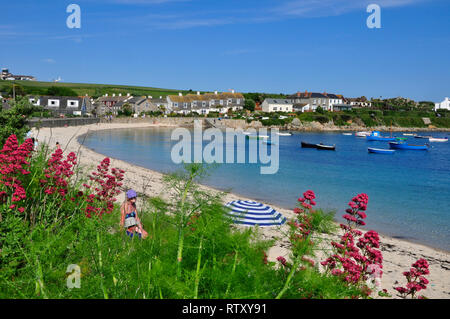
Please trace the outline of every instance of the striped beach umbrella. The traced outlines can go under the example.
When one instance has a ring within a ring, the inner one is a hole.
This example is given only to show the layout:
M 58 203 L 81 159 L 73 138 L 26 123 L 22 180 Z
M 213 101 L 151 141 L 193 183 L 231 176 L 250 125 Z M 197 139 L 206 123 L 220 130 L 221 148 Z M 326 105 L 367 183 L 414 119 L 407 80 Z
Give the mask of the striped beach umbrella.
M 271 207 L 258 202 L 237 200 L 228 203 L 224 206 L 230 208 L 230 212 L 226 214 L 231 217 L 236 224 L 240 224 L 252 226 L 256 225 L 263 226 L 276 226 L 284 224 L 286 222 L 286 218 L 280 213 Z

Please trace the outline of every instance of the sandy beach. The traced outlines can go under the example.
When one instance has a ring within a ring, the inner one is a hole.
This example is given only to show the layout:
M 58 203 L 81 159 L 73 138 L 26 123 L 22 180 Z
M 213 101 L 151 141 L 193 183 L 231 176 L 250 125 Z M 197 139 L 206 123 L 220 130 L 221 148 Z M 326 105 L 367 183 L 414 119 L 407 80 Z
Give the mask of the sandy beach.
M 428 298 L 450 299 L 450 253 L 422 245 L 381 235 L 380 240 L 382 244 L 381 249 L 384 257 L 383 266 L 383 274 L 381 282 L 381 289 L 386 289 L 394 298 L 398 298 L 393 286 L 404 286 L 406 281 L 401 272 L 409 270 L 411 264 L 420 258 L 425 258 L 430 264 L 430 273 L 427 277 L 430 282 L 428 288 L 422 294 Z M 43 128 L 39 130 L 33 129 L 33 136 L 38 138 L 39 143 L 47 143 L 53 147 L 58 140 L 66 154 L 72 151 L 76 153 L 82 166 L 93 169 L 105 156 L 97 153 L 81 145 L 77 140 L 81 135 L 94 133 L 99 130 L 158 126 L 158 124 L 127 124 L 101 123 L 83 126 L 75 126 L 56 128 Z M 119 160 L 111 158 L 111 165 L 122 169 L 126 171 L 124 183 L 125 187 L 133 187 L 136 191 L 151 196 L 159 196 L 164 197 L 168 196 L 163 181 L 162 183 L 163 174 Z M 289 243 L 282 233 L 287 230 L 287 225 L 279 227 L 264 227 L 259 230 L 263 238 L 276 239 L 275 245 L 268 251 L 268 260 L 275 261 L 278 256 L 288 257 L 289 253 Z M 224 196 L 224 202 L 239 199 L 248 200 L 250 199 L 233 193 L 229 193 Z M 295 215 L 289 210 L 271 205 L 289 218 Z M 316 260 L 320 261 L 324 259 L 324 252 L 318 252 Z M 214 192 L 218 190 L 203 186 L 204 188 Z M 124 196 L 122 193 L 117 200 L 122 201 Z M 323 237 L 331 240 L 334 236 L 324 236 Z

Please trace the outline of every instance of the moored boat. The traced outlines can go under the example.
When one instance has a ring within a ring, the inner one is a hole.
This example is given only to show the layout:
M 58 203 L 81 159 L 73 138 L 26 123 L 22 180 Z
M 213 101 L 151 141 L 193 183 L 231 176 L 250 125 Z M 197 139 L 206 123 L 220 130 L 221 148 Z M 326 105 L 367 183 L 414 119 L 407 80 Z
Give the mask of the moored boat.
M 268 145 L 277 145 L 269 140 L 263 140 L 263 142 L 261 143 Z
M 404 136 L 415 136 L 418 134 L 412 133 L 403 133 Z
M 429 142 L 448 142 L 448 138 L 447 137 L 443 138 L 435 138 L 431 137 L 430 139 L 429 137 Z
M 407 140 L 409 138 L 403 137 L 396 137 L 396 140 L 403 141 Z
M 255 139 L 260 140 L 269 138 L 267 137 L 269 136 L 261 135 L 263 136 L 250 135 L 246 135 L 246 139 Z
M 302 141 L 301 143 L 301 147 L 304 148 L 317 148 L 316 145 L 318 144 L 314 144 L 305 142 Z
M 395 150 L 391 149 L 386 149 L 370 148 L 369 146 L 368 151 L 369 153 L 384 154 L 394 154 L 395 152 Z
M 396 142 L 389 142 L 389 145 L 391 149 L 410 150 L 428 150 L 429 146 L 427 144 L 423 145 L 416 145 L 404 143 Z
M 371 135 L 367 136 L 366 135 L 366 140 L 369 141 L 395 141 L 396 139 L 396 137 L 390 137 L 382 136 L 379 131 L 373 131 Z
M 371 132 L 363 131 L 359 132 L 357 132 L 356 131 L 355 136 L 360 137 L 365 137 L 371 135 Z
M 320 144 L 316 144 L 316 148 L 319 150 L 332 150 L 334 151 L 336 146 L 334 145 L 325 145 L 321 143 Z
M 350 136 L 353 134 L 351 133 L 342 133 L 342 135 Z
M 282 136 L 291 136 L 294 135 L 290 132 L 278 132 L 277 135 Z
M 413 137 L 416 137 L 414 138 L 427 139 L 432 138 L 432 136 L 423 136 L 417 135 Z

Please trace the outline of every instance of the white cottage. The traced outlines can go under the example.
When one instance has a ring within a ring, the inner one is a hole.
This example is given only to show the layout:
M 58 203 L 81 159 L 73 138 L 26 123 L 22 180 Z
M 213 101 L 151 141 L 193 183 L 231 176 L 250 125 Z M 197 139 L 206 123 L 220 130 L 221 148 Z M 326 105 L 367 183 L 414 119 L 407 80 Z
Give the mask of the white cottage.
M 447 97 L 440 103 L 435 103 L 435 106 L 434 110 L 437 111 L 439 109 L 443 109 L 450 110 L 450 101 L 448 97 Z
M 292 112 L 293 108 L 293 103 L 288 99 L 276 99 L 266 98 L 261 105 L 263 113 L 264 112 Z

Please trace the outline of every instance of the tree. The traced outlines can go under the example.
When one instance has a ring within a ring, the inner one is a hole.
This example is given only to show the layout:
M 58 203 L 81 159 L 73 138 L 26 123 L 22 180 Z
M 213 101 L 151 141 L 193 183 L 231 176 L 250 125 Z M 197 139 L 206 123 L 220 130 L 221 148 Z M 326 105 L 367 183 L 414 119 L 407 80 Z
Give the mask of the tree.
M 9 96 L 13 97 L 14 95 L 17 96 L 23 96 L 26 94 L 24 89 L 21 85 L 13 83 L 9 88 L 8 93 Z
M 133 113 L 133 111 L 131 105 L 127 103 L 126 103 L 122 106 L 122 110 L 120 111 L 119 112 L 120 115 L 123 115 L 128 117 L 132 115 Z
M 251 99 L 246 99 L 244 105 L 244 109 L 248 110 L 252 112 L 255 110 L 255 101 Z
M 30 103 L 25 97 L 17 97 L 16 101 L 11 101 L 11 108 L 7 110 L 0 111 L 0 145 L 2 145 L 5 141 L 11 134 L 15 134 L 20 142 L 24 140 L 25 134 L 29 131 L 29 127 L 27 125 L 27 120 L 31 115 L 37 108 Z

